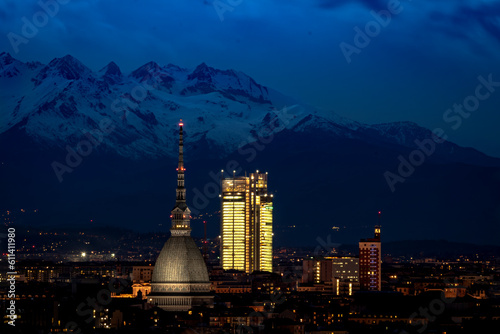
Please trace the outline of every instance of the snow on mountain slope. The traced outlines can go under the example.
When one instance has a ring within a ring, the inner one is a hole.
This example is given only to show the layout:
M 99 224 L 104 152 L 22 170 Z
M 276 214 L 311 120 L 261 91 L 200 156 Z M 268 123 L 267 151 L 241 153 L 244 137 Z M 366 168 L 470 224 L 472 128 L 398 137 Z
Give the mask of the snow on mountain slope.
M 17 125 L 31 137 L 46 145 L 63 147 L 74 144 L 83 138 L 84 133 L 97 129 L 102 119 L 111 119 L 114 129 L 104 145 L 124 156 L 133 157 L 173 154 L 174 138 L 171 133 L 177 126 L 180 117 L 188 124 L 186 142 L 193 140 L 206 140 L 230 153 L 249 140 L 267 114 L 282 110 L 286 101 L 294 104 L 294 100 L 268 90 L 243 73 L 230 70 L 221 71 L 202 64 L 191 71 L 171 64 L 162 67 L 153 62 L 147 63 L 128 75 L 124 75 L 113 61 L 96 73 L 70 55 L 52 60 L 48 65 L 36 64 L 31 66 L 16 60 L 6 53 L 1 53 L 0 58 L 0 78 L 2 106 L 3 111 L 0 126 L 0 133 L 6 132 Z M 271 94 L 278 97 L 279 105 L 273 105 Z
M 157 157 L 176 154 L 176 139 L 177 123 L 181 117 L 186 124 L 186 145 L 201 143 L 217 156 L 224 156 L 233 152 L 243 145 L 286 129 L 293 132 L 320 131 L 336 137 L 361 140 L 365 142 L 415 147 L 415 138 L 429 138 L 430 131 L 410 122 L 404 122 L 368 125 L 344 118 L 332 112 L 321 111 L 259 84 L 246 74 L 232 70 L 219 70 L 202 63 L 192 70 L 169 64 L 163 67 L 154 62 L 147 63 L 128 74 L 123 74 L 117 64 L 111 62 L 97 72 L 92 71 L 77 59 L 69 55 L 53 59 L 47 66 L 37 62 L 22 63 L 3 51 L 0 55 L 0 103 L 2 110 L 0 114 L 0 135 L 12 130 L 23 133 L 45 147 L 54 148 L 76 147 L 78 142 L 87 138 L 85 134 L 99 131 L 103 121 L 108 123 L 110 131 L 105 136 L 98 150 L 111 151 L 128 158 Z M 448 143 L 444 151 L 454 152 L 456 145 Z

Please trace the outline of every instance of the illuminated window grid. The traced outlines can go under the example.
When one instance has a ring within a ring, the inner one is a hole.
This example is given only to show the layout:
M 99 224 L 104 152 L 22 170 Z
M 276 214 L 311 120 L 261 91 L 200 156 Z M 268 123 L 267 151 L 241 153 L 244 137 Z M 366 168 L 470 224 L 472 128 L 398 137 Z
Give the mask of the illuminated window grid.
M 223 269 L 232 269 L 243 270 L 249 273 L 255 270 L 267 271 L 272 272 L 272 203 L 262 203 L 269 200 L 267 196 L 267 174 L 262 173 L 252 173 L 247 177 L 239 177 L 222 180 L 222 205 L 221 234 L 222 238 L 221 245 L 221 256 Z M 245 203 L 244 229 L 241 225 L 241 214 L 243 209 L 238 206 L 239 211 L 237 215 L 237 208 L 231 203 L 238 202 Z M 239 251 L 244 248 L 244 269 L 243 267 Z M 240 234 L 244 230 L 244 237 Z M 245 199 L 237 197 L 241 195 Z M 265 210 L 261 210 L 264 204 Z
M 224 197 L 222 219 L 222 227 L 223 253 L 222 257 L 223 261 L 223 269 L 230 269 L 245 270 L 245 204 L 243 196 L 225 195 Z
M 272 220 L 272 202 L 268 202 L 260 205 L 260 265 L 260 270 L 272 272 Z

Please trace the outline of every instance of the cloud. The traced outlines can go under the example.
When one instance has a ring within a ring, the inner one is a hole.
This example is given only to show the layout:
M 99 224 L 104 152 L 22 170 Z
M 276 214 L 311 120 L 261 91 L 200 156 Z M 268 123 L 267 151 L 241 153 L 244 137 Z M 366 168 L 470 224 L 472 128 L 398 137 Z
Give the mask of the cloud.
M 457 25 L 465 24 L 475 22 L 479 23 L 483 29 L 498 41 L 500 41 L 500 3 L 496 2 L 489 3 L 480 3 L 476 6 L 462 6 L 458 8 L 457 13 L 452 19 L 454 19 L 454 24 Z

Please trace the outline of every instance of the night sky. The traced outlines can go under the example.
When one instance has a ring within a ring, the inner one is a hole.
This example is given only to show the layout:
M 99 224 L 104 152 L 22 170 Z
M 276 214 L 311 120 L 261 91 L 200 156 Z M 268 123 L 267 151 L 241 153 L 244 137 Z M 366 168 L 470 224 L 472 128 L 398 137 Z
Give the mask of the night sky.
M 190 69 L 203 62 L 220 69 L 235 69 L 245 72 L 259 82 L 312 105 L 358 121 L 369 123 L 409 120 L 431 129 L 438 127 L 445 129 L 449 139 L 463 146 L 471 146 L 491 155 L 500 157 L 500 140 L 498 134 L 500 95 L 500 1 L 454 0 L 379 1 L 361 0 L 239 0 L 131 1 L 115 0 L 97 1 L 63 0 L 55 8 L 53 0 L 45 0 L 52 18 L 43 13 L 39 1 L 18 0 L 0 2 L 0 51 L 6 51 L 21 61 L 35 60 L 47 63 L 53 58 L 71 54 L 95 71 L 114 60 L 126 73 L 152 60 L 164 65 L 171 63 Z M 473 110 L 460 124 L 442 119 L 455 103 L 474 102 L 470 97 L 480 83 L 477 76 L 499 83 Z M 20 44 L 13 46 L 12 37 L 23 35 L 23 26 L 34 21 L 40 26 Z M 340 45 L 348 46 L 352 52 L 346 57 Z M 365 33 L 369 34 L 355 39 L 358 31 Z

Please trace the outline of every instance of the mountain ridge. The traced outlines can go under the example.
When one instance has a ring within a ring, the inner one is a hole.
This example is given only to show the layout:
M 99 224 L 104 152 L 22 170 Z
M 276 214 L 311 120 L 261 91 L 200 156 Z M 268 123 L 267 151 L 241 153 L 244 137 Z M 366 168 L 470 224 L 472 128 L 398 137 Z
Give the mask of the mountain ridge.
M 259 133 L 269 132 L 271 121 L 280 124 L 272 129 L 272 135 L 287 128 L 296 131 L 324 128 L 345 137 L 380 141 L 384 143 L 416 148 L 415 139 L 432 138 L 430 131 L 412 122 L 395 122 L 369 125 L 343 118 L 333 113 L 327 113 L 299 102 L 261 85 L 244 73 L 232 70 L 219 70 L 202 63 L 192 70 L 184 69 L 172 64 L 161 66 L 151 61 L 126 74 L 112 61 L 96 73 L 92 71 L 77 59 L 69 55 L 54 59 L 47 65 L 22 63 L 3 51 L 0 55 L 0 83 L 3 87 L 14 86 L 12 90 L 7 89 L 1 99 L 6 102 L 5 111 L 0 123 L 0 135 L 18 124 L 31 136 L 35 136 L 40 140 L 64 147 L 66 143 L 74 141 L 84 131 L 89 132 L 97 127 L 100 119 L 109 118 L 115 124 L 116 131 L 110 134 L 107 145 L 124 157 L 137 158 L 146 155 L 150 157 L 175 156 L 175 139 L 170 135 L 181 117 L 188 126 L 186 141 L 204 139 L 225 150 L 221 156 L 225 156 L 250 141 L 258 141 Z M 482 153 L 466 149 L 465 156 L 451 161 L 471 163 L 500 165 L 496 158 L 489 159 Z M 453 155 L 453 151 L 460 150 L 458 145 L 446 141 L 439 155 Z M 120 147 L 120 139 L 135 138 L 129 149 Z M 17 77 L 24 85 L 22 90 L 16 83 L 9 85 Z M 33 86 L 29 91 L 27 81 Z
M 474 149 L 461 147 L 448 141 L 435 145 L 435 150 L 392 192 L 383 176 L 386 171 L 397 172 L 401 157 L 406 160 L 419 149 L 417 142 L 433 140 L 432 132 L 412 122 L 399 122 L 368 125 L 317 109 L 259 84 L 244 73 L 232 70 L 217 70 L 203 63 L 193 69 L 184 69 L 172 64 L 162 66 L 150 62 L 129 73 L 124 73 L 112 61 L 95 73 L 71 56 L 56 59 L 45 65 L 37 62 L 23 63 L 5 53 L 0 53 L 0 78 L 2 109 L 0 116 L 0 180 L 5 191 L 0 194 L 0 203 L 4 209 L 31 207 L 40 209 L 40 218 L 32 223 L 83 226 L 91 219 L 101 223 L 149 230 L 168 229 L 168 216 L 165 212 L 165 197 L 173 201 L 179 118 L 185 123 L 185 154 L 189 205 L 195 214 L 218 211 L 218 174 L 220 170 L 237 170 L 239 174 L 257 169 L 268 171 L 270 191 L 275 192 L 275 244 L 311 244 L 317 237 L 333 233 L 338 242 L 350 243 L 372 234 L 371 214 L 380 210 L 384 211 L 384 235 L 390 240 L 447 236 L 451 240 L 497 243 L 500 230 L 500 159 L 488 156 Z M 218 234 L 218 220 L 211 217 L 209 233 Z M 342 226 L 340 231 L 332 233 L 332 226 Z M 63 174 L 58 176 L 55 163 Z

